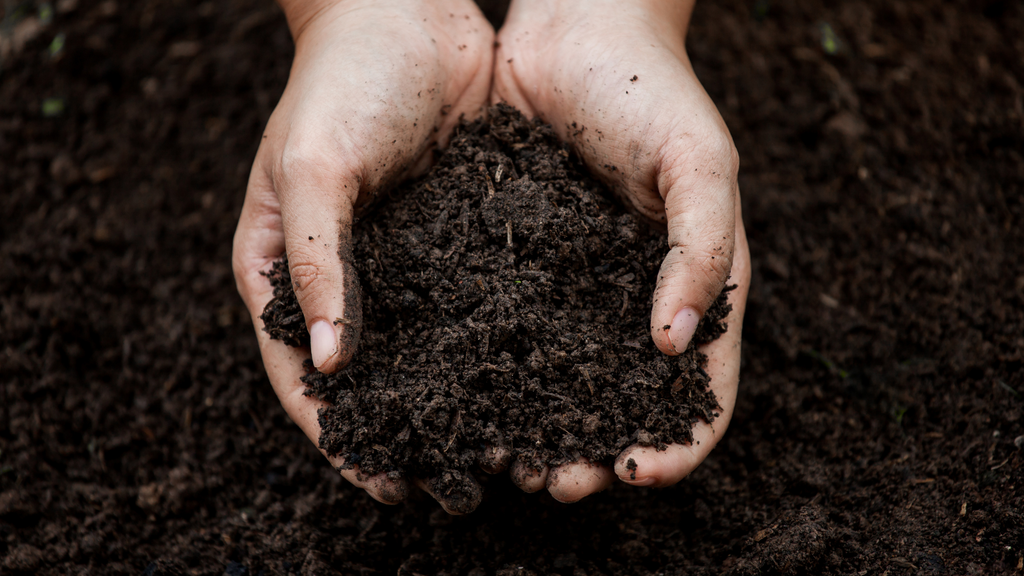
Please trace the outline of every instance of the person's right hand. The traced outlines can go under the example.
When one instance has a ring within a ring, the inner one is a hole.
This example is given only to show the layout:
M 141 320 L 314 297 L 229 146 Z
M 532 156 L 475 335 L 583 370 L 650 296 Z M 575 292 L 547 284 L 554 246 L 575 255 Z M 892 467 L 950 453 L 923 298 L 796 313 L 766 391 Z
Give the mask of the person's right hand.
M 481 113 L 488 99 L 493 62 L 493 29 L 470 0 L 281 0 L 295 43 L 295 55 L 287 86 L 268 123 L 252 169 L 242 212 L 234 240 L 233 265 L 238 290 L 251 314 L 268 376 L 285 410 L 316 445 L 320 434 L 317 410 L 323 403 L 304 395 L 302 360 L 310 357 L 321 372 L 332 373 L 348 363 L 358 343 L 361 324 L 359 285 L 351 262 L 350 229 L 355 208 L 369 201 L 381 187 L 426 167 L 434 144 L 445 141 L 461 115 L 471 118 Z M 311 337 L 310 350 L 291 348 L 264 332 L 260 315 L 273 296 L 269 280 L 260 274 L 286 254 L 293 284 Z M 390 481 L 383 476 L 367 478 L 354 469 L 340 474 L 381 502 L 393 503 L 402 500 L 410 489 L 405 480 Z M 342 458 L 328 457 L 335 468 L 344 464 Z M 434 495 L 451 512 L 444 498 Z

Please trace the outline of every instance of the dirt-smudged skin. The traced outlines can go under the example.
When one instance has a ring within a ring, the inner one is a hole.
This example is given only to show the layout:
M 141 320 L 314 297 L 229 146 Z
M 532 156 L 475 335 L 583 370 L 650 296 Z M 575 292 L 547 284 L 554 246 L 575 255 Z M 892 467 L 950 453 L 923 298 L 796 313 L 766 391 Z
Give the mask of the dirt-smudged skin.
M 429 479 L 431 492 L 452 494 L 460 511 L 479 501 L 468 482 L 477 464 L 493 472 L 516 460 L 519 472 L 578 461 L 609 462 L 631 443 L 660 447 L 692 441 L 690 427 L 699 419 L 713 422 L 719 405 L 707 386 L 706 357 L 694 347 L 716 339 L 725 329 L 728 289 L 706 315 L 692 347 L 676 358 L 664 356 L 654 348 L 649 338 L 648 307 L 665 248 L 665 237 L 622 209 L 605 189 L 590 179 L 549 127 L 529 120 L 503 104 L 490 110 L 489 119 L 462 125 L 431 174 L 394 192 L 388 201 L 356 225 L 350 252 L 343 249 L 340 258 L 353 264 L 365 286 L 365 338 L 350 367 L 330 376 L 313 371 L 305 378 L 309 392 L 332 404 L 321 412 L 321 448 L 344 457 L 364 473 L 393 472 Z M 287 268 L 278 266 L 271 276 L 276 296 L 263 316 L 269 333 L 290 343 L 307 341 L 288 290 Z M 346 310 L 350 310 L 359 292 L 354 285 L 347 293 Z M 353 337 L 358 334 L 358 317 L 345 318 Z M 487 446 L 504 447 L 500 458 L 485 455 Z
M 339 257 L 342 263 L 344 299 L 343 310 L 344 316 L 334 320 L 335 326 L 343 326 L 339 331 L 339 350 L 347 351 L 349 355 L 354 355 L 358 349 L 363 327 L 362 292 L 351 246 L 351 233 L 343 232 L 340 237 L 339 248 Z M 342 226 L 341 229 L 347 231 L 348 227 Z

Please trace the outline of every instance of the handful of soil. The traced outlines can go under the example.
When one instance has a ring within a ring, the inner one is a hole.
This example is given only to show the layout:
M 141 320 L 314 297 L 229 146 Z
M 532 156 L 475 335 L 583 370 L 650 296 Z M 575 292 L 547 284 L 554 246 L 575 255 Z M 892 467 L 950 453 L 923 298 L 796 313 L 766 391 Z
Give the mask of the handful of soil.
M 485 119 L 461 124 L 439 162 L 426 177 L 398 188 L 379 210 L 357 223 L 353 232 L 355 266 L 362 282 L 364 327 L 361 345 L 350 366 L 333 375 L 323 375 L 307 364 L 307 392 L 331 404 L 320 412 L 320 447 L 369 474 L 385 473 L 430 479 L 436 493 L 475 500 L 469 474 L 485 446 L 501 446 L 530 467 L 555 466 L 582 458 L 608 462 L 633 443 L 661 448 L 670 443 L 692 443 L 692 426 L 699 418 L 711 423 L 719 408 L 705 371 L 707 357 L 695 348 L 722 335 L 729 310 L 726 289 L 703 318 L 688 350 L 676 357 L 663 356 L 650 341 L 649 316 L 653 289 L 667 246 L 665 238 L 619 207 L 605 187 L 592 180 L 549 125 L 527 120 L 510 106 L 497 105 Z M 269 273 L 275 296 L 262 315 L 267 332 L 291 345 L 308 345 L 309 339 L 284 260 Z

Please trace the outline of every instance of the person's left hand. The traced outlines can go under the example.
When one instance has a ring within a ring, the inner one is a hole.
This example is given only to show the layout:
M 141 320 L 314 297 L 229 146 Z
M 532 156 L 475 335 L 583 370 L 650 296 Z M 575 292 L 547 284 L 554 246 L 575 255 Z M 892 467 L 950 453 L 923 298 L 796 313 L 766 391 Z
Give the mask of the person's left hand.
M 513 478 L 527 492 L 547 488 L 558 501 L 573 502 L 608 486 L 616 477 L 634 486 L 666 486 L 678 482 L 700 464 L 720 440 L 730 421 L 738 385 L 742 322 L 750 278 L 749 253 L 741 216 L 737 179 L 738 157 L 730 135 L 716 108 L 696 78 L 683 44 L 693 2 L 670 0 L 566 0 L 555 4 L 539 0 L 514 0 L 499 38 L 491 102 L 506 101 L 529 116 L 542 118 L 573 144 L 590 169 L 610 184 L 636 211 L 668 227 L 668 250 L 654 295 L 650 335 L 659 349 L 670 356 L 682 352 L 690 342 L 698 322 L 729 280 L 739 286 L 729 294 L 732 307 L 726 334 L 701 349 L 710 357 L 707 371 L 722 411 L 712 424 L 700 421 L 695 425 L 693 445 L 671 445 L 664 451 L 633 445 L 618 457 L 614 469 L 584 461 L 549 470 L 525 470 L 521 464 L 513 465 Z

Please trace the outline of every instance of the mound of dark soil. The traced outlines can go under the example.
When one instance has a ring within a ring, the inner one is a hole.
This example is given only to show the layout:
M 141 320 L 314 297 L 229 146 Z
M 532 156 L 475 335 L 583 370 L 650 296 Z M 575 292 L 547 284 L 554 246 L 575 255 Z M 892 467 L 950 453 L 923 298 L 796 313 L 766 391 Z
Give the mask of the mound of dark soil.
M 304 379 L 310 393 L 332 404 L 320 412 L 320 447 L 371 474 L 383 472 L 435 478 L 441 493 L 472 493 L 468 474 L 484 445 L 500 446 L 534 468 L 580 460 L 609 461 L 634 442 L 650 446 L 692 442 L 691 426 L 699 418 L 712 422 L 718 405 L 704 370 L 708 358 L 696 348 L 722 335 L 730 307 L 725 290 L 702 320 L 688 350 L 676 357 L 664 356 L 652 345 L 648 320 L 653 289 L 666 248 L 665 237 L 622 210 L 604 187 L 586 177 L 582 166 L 548 126 L 527 120 L 513 108 L 498 104 L 485 119 L 461 125 L 437 165 L 425 178 L 396 190 L 383 208 L 357 224 L 354 234 L 354 261 L 364 285 L 363 344 L 350 366 L 331 376 L 312 370 Z M 276 293 L 262 316 L 270 335 L 292 345 L 307 344 L 309 339 L 285 262 L 281 261 L 269 276 Z

